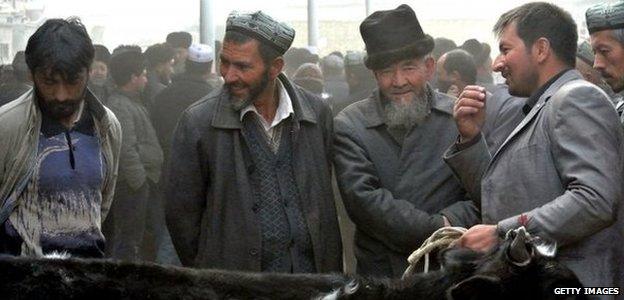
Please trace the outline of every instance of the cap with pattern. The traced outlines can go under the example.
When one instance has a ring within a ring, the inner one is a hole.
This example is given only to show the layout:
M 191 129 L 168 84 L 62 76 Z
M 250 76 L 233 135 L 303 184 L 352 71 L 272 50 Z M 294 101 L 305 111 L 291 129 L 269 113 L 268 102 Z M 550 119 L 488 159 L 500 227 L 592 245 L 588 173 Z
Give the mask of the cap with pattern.
M 276 50 L 281 54 L 283 54 L 290 48 L 295 36 L 295 30 L 286 24 L 275 20 L 261 11 L 257 11 L 253 13 L 241 13 L 237 11 L 233 11 L 229 16 L 226 23 L 226 31 L 236 31 L 254 38 L 270 46 Z
M 205 63 L 210 62 L 214 60 L 214 53 L 213 48 L 209 46 L 204 44 L 192 44 L 188 49 L 188 60 L 199 63 Z
M 619 0 L 613 3 L 603 3 L 590 7 L 586 12 L 586 21 L 588 30 L 590 34 L 598 31 L 616 29 L 624 28 L 624 1 Z

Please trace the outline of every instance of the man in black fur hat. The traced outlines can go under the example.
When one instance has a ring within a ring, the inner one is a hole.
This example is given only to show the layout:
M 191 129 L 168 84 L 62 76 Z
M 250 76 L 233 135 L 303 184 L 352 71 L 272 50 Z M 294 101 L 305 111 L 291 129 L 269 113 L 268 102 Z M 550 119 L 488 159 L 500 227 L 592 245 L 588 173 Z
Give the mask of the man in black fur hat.
M 334 160 L 338 183 L 346 209 L 357 227 L 355 237 L 357 264 L 357 272 L 364 275 L 391 277 L 400 276 L 406 268 L 408 255 L 436 230 L 449 225 L 466 227 L 478 221 L 478 215 L 474 206 L 464 198 L 465 193 L 441 158 L 447 144 L 454 142 L 457 134 L 452 115 L 454 98 L 434 91 L 428 83 L 435 71 L 435 63 L 431 54 L 434 44 L 433 38 L 424 33 L 413 10 L 408 5 L 402 5 L 393 10 L 375 12 L 362 22 L 360 29 L 368 53 L 364 63 L 374 73 L 378 88 L 371 96 L 344 109 L 335 117 Z

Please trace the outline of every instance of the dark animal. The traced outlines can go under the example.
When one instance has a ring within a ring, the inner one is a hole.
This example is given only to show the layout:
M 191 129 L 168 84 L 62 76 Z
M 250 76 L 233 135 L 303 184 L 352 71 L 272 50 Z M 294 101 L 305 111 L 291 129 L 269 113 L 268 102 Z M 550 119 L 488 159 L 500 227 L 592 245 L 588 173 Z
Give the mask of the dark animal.
M 531 238 L 524 228 L 509 232 L 504 242 L 496 249 L 485 255 L 466 249 L 449 249 L 440 253 L 440 259 L 443 269 L 425 274 L 416 274 L 402 280 L 355 279 L 339 289 L 320 298 L 324 300 L 347 299 L 474 299 L 586 299 L 585 295 L 558 295 L 554 293 L 555 288 L 579 288 L 584 287 L 572 271 L 552 258 L 541 255 L 535 238 Z
M 485 255 L 462 249 L 452 249 L 441 253 L 444 270 L 410 276 L 407 280 L 370 279 L 333 274 L 322 275 L 314 274 L 290 275 L 286 274 L 266 274 L 211 270 L 198 270 L 149 264 L 127 263 L 103 260 L 63 259 L 41 259 L 4 257 L 0 258 L 0 298 L 6 299 L 323 299 L 556 299 L 553 291 L 555 287 L 581 287 L 580 282 L 572 272 L 551 258 L 540 256 L 523 234 L 516 234 L 507 239 L 497 250 Z

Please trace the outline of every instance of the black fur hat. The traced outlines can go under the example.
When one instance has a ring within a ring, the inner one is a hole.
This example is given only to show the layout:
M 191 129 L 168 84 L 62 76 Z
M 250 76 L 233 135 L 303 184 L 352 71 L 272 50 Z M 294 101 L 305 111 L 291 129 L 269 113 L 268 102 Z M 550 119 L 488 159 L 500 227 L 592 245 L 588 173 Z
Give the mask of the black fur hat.
M 422 56 L 431 52 L 434 46 L 434 41 L 432 37 L 424 33 L 418 20 L 413 10 L 407 4 L 403 4 L 393 10 L 377 11 L 366 18 L 360 25 L 360 31 L 366 47 L 367 55 L 365 62 L 366 67 L 374 70 L 386 67 L 401 60 L 418 57 Z

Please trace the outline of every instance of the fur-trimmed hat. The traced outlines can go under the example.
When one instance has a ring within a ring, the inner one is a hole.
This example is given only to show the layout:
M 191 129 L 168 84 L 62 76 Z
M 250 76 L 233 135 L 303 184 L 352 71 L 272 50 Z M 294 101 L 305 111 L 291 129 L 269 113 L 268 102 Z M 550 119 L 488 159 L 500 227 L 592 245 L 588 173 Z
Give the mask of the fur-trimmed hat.
M 402 60 L 422 56 L 432 52 L 434 45 L 434 41 L 432 37 L 424 33 L 414 11 L 407 4 L 403 4 L 393 10 L 377 11 L 366 18 L 360 25 L 360 32 L 366 46 L 367 56 L 365 59 L 365 66 L 370 69 L 380 69 Z

